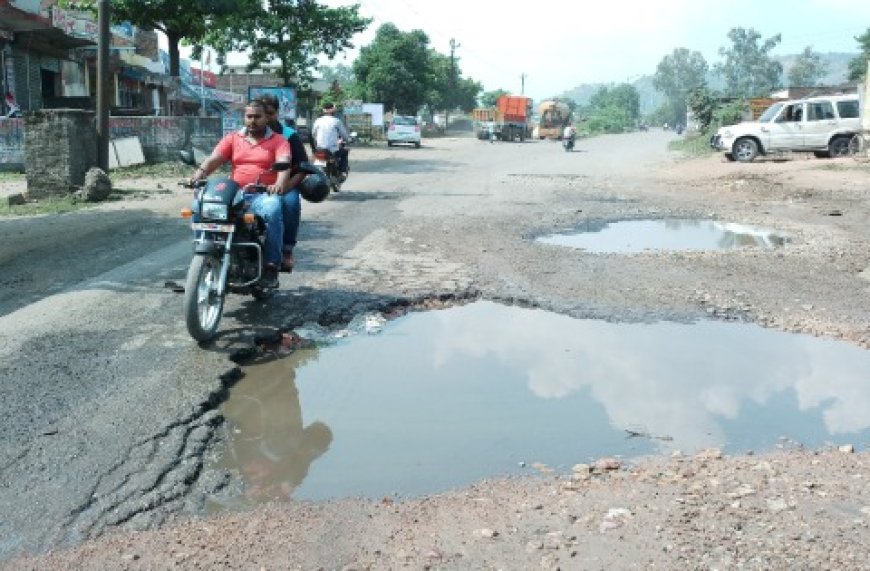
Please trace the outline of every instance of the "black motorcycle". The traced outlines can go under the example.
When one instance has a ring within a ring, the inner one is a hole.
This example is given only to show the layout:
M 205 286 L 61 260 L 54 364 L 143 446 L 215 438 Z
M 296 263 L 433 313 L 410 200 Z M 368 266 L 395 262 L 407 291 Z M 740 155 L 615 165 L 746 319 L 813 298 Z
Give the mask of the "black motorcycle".
M 198 342 L 210 340 L 217 332 L 227 292 L 250 295 L 259 300 L 268 297 L 278 286 L 265 286 L 262 282 L 265 266 L 266 222 L 262 217 L 248 211 L 251 194 L 267 191 L 267 186 L 258 182 L 242 186 L 228 178 L 214 177 L 206 180 L 188 181 L 179 184 L 196 190 L 194 208 L 181 211 L 183 217 L 192 219 L 194 234 L 194 253 L 188 271 L 184 291 L 183 311 L 188 332 Z M 303 162 L 299 169 L 309 174 L 302 187 L 319 187 L 314 198 L 303 189 L 302 196 L 310 201 L 318 202 L 324 199 L 329 191 L 324 175 L 318 168 Z M 269 171 L 277 172 L 290 169 L 290 162 L 276 162 Z M 181 160 L 190 166 L 195 164 L 192 152 L 182 151 Z
M 332 191 L 340 193 L 341 185 L 347 180 L 348 172 L 341 172 L 339 168 L 338 155 L 325 148 L 318 147 L 313 150 L 313 164 L 323 170 L 327 177 Z M 340 144 L 341 152 L 347 152 L 346 147 L 346 143 L 342 141 Z M 349 172 L 349 163 L 347 168 Z

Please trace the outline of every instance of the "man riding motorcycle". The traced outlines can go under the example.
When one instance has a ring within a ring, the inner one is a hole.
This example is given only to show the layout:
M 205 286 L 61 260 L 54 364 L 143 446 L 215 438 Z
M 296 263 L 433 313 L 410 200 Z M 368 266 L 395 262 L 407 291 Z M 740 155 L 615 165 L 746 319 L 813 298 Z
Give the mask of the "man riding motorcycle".
M 349 141 L 350 135 L 342 122 L 335 117 L 336 109 L 334 103 L 328 102 L 323 105 L 323 115 L 316 120 L 312 126 L 311 134 L 312 142 L 312 152 L 319 148 L 324 148 L 328 150 L 337 158 L 339 171 L 342 176 L 342 180 L 346 179 L 348 171 L 348 150 L 342 143 Z
M 230 161 L 232 165 L 231 179 L 241 186 L 257 182 L 267 185 L 267 193 L 253 194 L 250 199 L 250 211 L 262 217 L 266 221 L 265 267 L 262 281 L 263 287 L 278 287 L 278 270 L 282 263 L 283 221 L 280 196 L 289 189 L 290 170 L 275 173 L 269 169 L 276 162 L 291 161 L 291 149 L 286 139 L 269 129 L 265 106 L 261 101 L 250 101 L 245 108 L 245 127 L 239 131 L 226 135 L 217 145 L 212 153 L 194 173 L 191 182 L 205 178 L 225 162 Z

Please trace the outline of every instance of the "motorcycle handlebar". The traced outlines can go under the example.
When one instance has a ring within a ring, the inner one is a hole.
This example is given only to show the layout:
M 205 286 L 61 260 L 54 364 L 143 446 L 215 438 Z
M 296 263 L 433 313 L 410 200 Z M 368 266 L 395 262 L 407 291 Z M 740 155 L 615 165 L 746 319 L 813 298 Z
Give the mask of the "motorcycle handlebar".
M 185 188 L 191 188 L 191 189 L 204 187 L 208 181 L 205 179 L 198 179 L 200 180 L 192 181 L 188 180 L 180 181 L 176 184 Z

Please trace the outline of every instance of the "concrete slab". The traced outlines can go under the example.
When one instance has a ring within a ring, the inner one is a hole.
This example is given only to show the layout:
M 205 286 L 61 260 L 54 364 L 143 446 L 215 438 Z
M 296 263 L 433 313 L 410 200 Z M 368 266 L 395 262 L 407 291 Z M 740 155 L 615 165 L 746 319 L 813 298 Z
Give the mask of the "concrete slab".
M 117 155 L 118 166 L 123 167 L 146 163 L 141 143 L 138 137 L 127 137 L 112 140 L 112 145 Z

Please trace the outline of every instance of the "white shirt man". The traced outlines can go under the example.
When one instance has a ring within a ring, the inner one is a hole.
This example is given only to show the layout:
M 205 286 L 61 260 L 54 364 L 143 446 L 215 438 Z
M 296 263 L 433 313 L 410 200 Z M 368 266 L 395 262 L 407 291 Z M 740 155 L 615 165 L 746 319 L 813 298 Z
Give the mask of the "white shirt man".
M 339 140 L 343 138 L 346 142 L 350 137 L 343 123 L 335 117 L 335 106 L 331 104 L 326 104 L 323 109 L 323 115 L 314 122 L 311 132 L 315 148 L 325 148 L 335 154 L 339 149 Z

